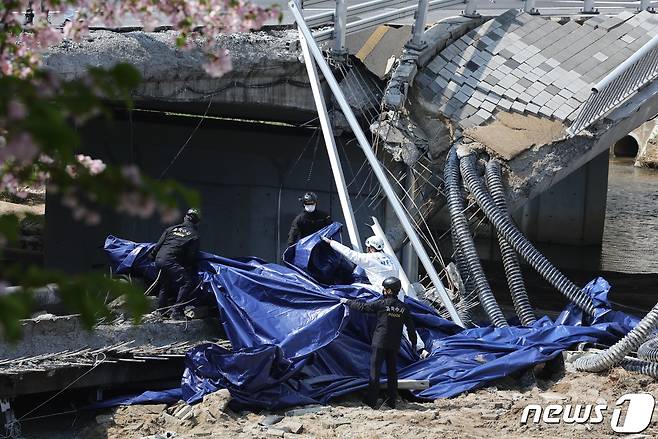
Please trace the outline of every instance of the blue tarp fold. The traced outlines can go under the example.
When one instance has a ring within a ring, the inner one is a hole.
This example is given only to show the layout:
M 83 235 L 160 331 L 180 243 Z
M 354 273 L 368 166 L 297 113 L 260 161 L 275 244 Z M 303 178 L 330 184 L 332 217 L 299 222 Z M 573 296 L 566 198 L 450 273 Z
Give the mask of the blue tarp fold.
M 348 284 L 354 280 L 353 267 L 321 241 L 321 235 L 340 239 L 340 224 L 334 223 L 285 251 L 284 265 L 270 264 L 256 258 L 229 259 L 205 253 L 201 254 L 199 274 L 204 281 L 199 296 L 213 296 L 220 308 L 220 322 L 233 346 L 233 352 L 211 344 L 198 345 L 188 353 L 181 387 L 161 394 L 164 401 L 178 396 L 191 403 L 220 388 L 229 389 L 237 406 L 274 409 L 309 403 L 325 403 L 331 399 L 364 388 L 367 383 L 371 338 L 375 317 L 351 310 L 339 302 L 340 297 L 376 300 L 380 295 L 367 288 Z M 411 298 L 406 298 L 419 334 L 432 355 L 421 361 L 408 342 L 404 342 L 397 361 L 400 379 L 429 379 L 431 388 L 415 393 L 420 398 L 431 399 L 454 396 L 554 358 L 567 348 L 579 342 L 614 343 L 637 323 L 637 318 L 611 310 L 607 298 L 610 286 L 603 278 L 596 278 L 583 289 L 597 304 L 596 317 L 588 320 L 574 305 L 569 305 L 554 323 L 547 317 L 539 319 L 532 327 L 483 328 L 463 329 L 439 316 L 432 307 Z M 154 276 L 154 268 L 146 254 L 151 244 L 140 244 L 109 236 L 105 247 L 115 272 Z M 158 398 L 156 391 L 106 404 L 150 402 Z

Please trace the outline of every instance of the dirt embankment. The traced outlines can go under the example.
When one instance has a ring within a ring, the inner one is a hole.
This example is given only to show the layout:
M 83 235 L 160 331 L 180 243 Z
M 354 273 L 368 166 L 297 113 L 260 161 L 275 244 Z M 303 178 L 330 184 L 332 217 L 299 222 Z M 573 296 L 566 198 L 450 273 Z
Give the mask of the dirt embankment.
M 523 388 L 518 380 L 506 379 L 493 386 L 449 399 L 443 399 L 428 403 L 402 402 L 395 411 L 387 408 L 372 410 L 353 397 L 325 406 L 317 406 L 277 412 L 247 412 L 235 413 L 225 407 L 229 397 L 226 390 L 207 396 L 205 401 L 194 406 L 187 406 L 184 402 L 168 408 L 163 405 L 123 407 L 98 415 L 69 436 L 84 438 L 160 439 L 169 437 L 182 438 L 271 438 L 282 437 L 288 439 L 321 438 L 393 438 L 416 439 L 439 438 L 566 438 L 595 438 L 619 437 L 611 428 L 611 418 L 617 399 L 627 393 L 649 392 L 658 398 L 658 384 L 652 379 L 617 368 L 602 374 L 577 373 L 568 364 L 566 374 L 557 381 L 538 381 Z M 527 404 L 538 404 L 545 408 L 551 404 L 566 406 L 606 404 L 603 422 L 578 424 L 521 423 L 522 414 Z M 654 413 L 653 421 L 649 428 L 633 438 L 658 437 L 658 413 Z

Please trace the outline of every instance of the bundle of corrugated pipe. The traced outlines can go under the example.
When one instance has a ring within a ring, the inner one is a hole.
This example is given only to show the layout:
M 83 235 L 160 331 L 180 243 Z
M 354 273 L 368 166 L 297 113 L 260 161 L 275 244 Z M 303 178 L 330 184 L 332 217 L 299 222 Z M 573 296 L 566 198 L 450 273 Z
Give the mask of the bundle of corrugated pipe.
M 487 161 L 484 179 L 478 171 L 476 155 L 465 145 L 452 147 L 448 154 L 444 170 L 444 179 L 451 222 L 451 228 L 456 264 L 463 279 L 472 279 L 481 305 L 495 327 L 504 327 L 508 324 L 494 296 L 482 269 L 465 213 L 465 204 L 461 189 L 466 188 L 484 214 L 496 230 L 505 272 L 515 311 L 522 325 L 529 326 L 536 321 L 521 274 L 517 253 L 546 280 L 570 301 L 590 316 L 594 316 L 594 304 L 591 298 L 563 274 L 535 248 L 516 226 L 509 215 L 499 162 L 492 160 Z M 600 353 L 584 355 L 576 360 L 575 366 L 578 370 L 599 372 L 619 364 L 626 369 L 658 378 L 658 337 L 649 338 L 658 325 L 658 303 L 631 332 L 613 346 Z M 637 358 L 628 358 L 628 354 L 637 350 Z

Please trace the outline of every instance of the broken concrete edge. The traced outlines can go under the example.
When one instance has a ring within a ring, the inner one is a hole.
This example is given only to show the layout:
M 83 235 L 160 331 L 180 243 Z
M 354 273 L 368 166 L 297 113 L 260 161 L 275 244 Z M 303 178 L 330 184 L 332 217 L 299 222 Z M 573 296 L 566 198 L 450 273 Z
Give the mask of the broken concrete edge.
M 413 85 L 414 79 L 418 71 L 422 68 L 442 50 L 471 30 L 481 25 L 494 17 L 469 18 L 465 17 L 454 17 L 446 19 L 435 24 L 426 31 L 423 38 L 428 45 L 420 51 L 410 47 L 405 48 L 396 66 L 386 87 L 384 97 L 384 105 L 391 110 L 400 110 L 404 106 L 409 88 Z
M 629 134 L 638 144 L 638 151 L 634 162 L 634 166 L 639 167 L 654 168 L 658 168 L 658 117 L 655 117 L 639 127 Z
M 625 103 L 576 137 L 562 139 L 547 145 L 536 146 L 525 151 L 509 162 L 500 160 L 507 170 L 504 175 L 507 181 L 509 203 L 511 211 L 520 207 L 527 201 L 544 192 L 612 146 L 616 142 L 658 113 L 658 81 L 640 91 Z
M 142 345 L 163 346 L 168 344 L 189 341 L 203 342 L 210 339 L 216 340 L 222 337 L 222 330 L 215 319 L 180 321 L 169 321 L 145 322 L 134 326 L 129 320 L 114 324 L 108 323 L 96 325 L 91 331 L 86 329 L 77 315 L 68 316 L 51 316 L 21 321 L 23 337 L 19 343 L 0 342 L 0 358 L 4 360 L 23 357 L 31 357 L 64 351 L 73 352 L 84 348 L 97 349 L 125 342 L 134 341 L 130 346 L 134 347 Z

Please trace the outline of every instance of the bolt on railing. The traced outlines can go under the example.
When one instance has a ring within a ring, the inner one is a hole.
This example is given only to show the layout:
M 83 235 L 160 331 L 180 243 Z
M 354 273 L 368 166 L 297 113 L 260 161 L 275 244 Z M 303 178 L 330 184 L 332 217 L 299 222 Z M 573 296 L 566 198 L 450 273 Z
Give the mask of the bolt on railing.
M 594 86 L 588 99 L 582 106 L 576 118 L 567 131 L 571 138 L 587 127 L 607 114 L 629 98 L 639 89 L 654 80 L 658 77 L 658 35 L 656 35 L 629 58 L 613 70 Z

